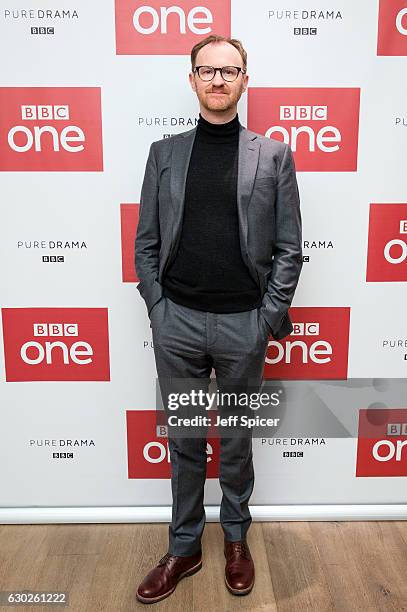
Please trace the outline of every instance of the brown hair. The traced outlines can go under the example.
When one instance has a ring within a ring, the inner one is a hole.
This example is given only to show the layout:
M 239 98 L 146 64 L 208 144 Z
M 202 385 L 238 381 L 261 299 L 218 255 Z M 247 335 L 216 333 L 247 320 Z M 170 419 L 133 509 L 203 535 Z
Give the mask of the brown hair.
M 239 52 L 242 58 L 243 62 L 243 68 L 246 69 L 247 67 L 247 53 L 244 48 L 240 40 L 232 38 L 228 38 L 221 35 L 212 34 L 208 36 L 194 45 L 191 51 L 191 57 L 192 71 L 195 67 L 196 57 L 200 49 L 206 45 L 211 43 L 218 42 L 226 42 L 234 46 Z

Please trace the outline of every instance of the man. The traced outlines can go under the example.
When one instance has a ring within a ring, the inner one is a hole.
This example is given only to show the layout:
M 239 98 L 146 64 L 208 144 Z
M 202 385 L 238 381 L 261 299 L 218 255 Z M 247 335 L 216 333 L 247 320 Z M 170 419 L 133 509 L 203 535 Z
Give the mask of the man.
M 225 389 L 231 380 L 254 381 L 253 389 L 261 384 L 269 335 L 278 340 L 292 333 L 293 327 L 288 313 L 302 268 L 302 249 L 300 201 L 292 152 L 287 144 L 254 133 L 240 124 L 236 106 L 248 83 L 247 55 L 239 40 L 211 35 L 194 46 L 191 52 L 190 84 L 198 98 L 200 110 L 197 127 L 151 144 L 147 161 L 140 202 L 140 214 L 135 246 L 135 265 L 140 282 L 137 287 L 146 304 L 152 330 L 157 373 L 160 381 L 190 377 L 207 387 L 213 367 L 219 389 Z M 157 602 L 171 594 L 181 578 L 192 574 L 202 568 L 201 539 L 205 524 L 204 493 L 207 459 L 205 438 L 181 438 L 168 435 L 172 473 L 171 480 L 173 501 L 168 551 L 138 586 L 137 598 L 144 603 Z M 223 494 L 220 511 L 220 521 L 224 533 L 225 583 L 230 592 L 237 595 L 249 594 L 254 584 L 254 566 L 246 536 L 252 521 L 248 505 L 253 488 L 252 436 L 221 437 L 219 478 Z

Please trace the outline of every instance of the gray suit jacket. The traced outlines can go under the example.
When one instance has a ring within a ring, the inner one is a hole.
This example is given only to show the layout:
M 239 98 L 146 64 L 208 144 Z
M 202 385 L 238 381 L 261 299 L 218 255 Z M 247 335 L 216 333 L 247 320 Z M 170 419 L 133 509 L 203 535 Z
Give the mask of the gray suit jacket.
M 275 339 L 282 339 L 294 330 L 288 313 L 299 278 L 302 265 L 302 226 L 299 194 L 293 157 L 290 145 L 262 136 L 240 125 L 237 197 L 241 254 L 252 276 L 259 285 L 263 298 L 260 312 L 266 320 Z M 139 220 L 135 242 L 135 261 L 136 273 L 140 280 L 137 287 L 146 304 L 149 317 L 153 307 L 161 298 L 163 293 L 162 282 L 166 269 L 174 259 L 181 235 L 186 177 L 196 130 L 196 127 L 168 138 L 153 142 L 150 147 L 141 191 Z

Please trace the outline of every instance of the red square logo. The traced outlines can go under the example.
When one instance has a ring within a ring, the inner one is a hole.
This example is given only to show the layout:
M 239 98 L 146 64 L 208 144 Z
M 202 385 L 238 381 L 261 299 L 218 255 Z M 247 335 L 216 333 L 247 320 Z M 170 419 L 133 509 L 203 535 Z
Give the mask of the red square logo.
M 366 278 L 367 282 L 384 281 L 407 281 L 407 203 L 371 204 L 369 214 L 368 246 L 367 259 L 367 271 Z
M 135 240 L 139 217 L 139 204 L 120 204 L 121 230 L 122 260 L 122 278 L 123 282 L 138 282 L 139 280 L 136 274 L 135 263 Z
M 379 0 L 378 29 L 377 52 L 377 56 L 407 56 L 407 4 L 406 0 Z
M 359 414 L 359 429 L 357 453 L 356 477 L 372 477 L 407 476 L 407 409 L 360 409 Z
M 92 87 L 0 87 L 0 171 L 103 171 L 102 131 L 101 118 L 101 95 L 100 88 Z
M 206 0 L 202 3 L 197 3 L 190 0 L 179 0 L 175 3 L 161 0 L 151 0 L 147 3 L 141 3 L 136 0 L 115 0 L 116 35 L 116 54 L 121 55 L 189 55 L 193 46 L 202 39 L 215 32 L 230 38 L 231 21 L 230 8 L 230 0 Z
M 6 378 L 6 382 L 39 381 L 110 381 L 109 357 L 108 314 L 107 308 L 45 308 L 2 308 L 2 317 Z
M 297 171 L 357 171 L 360 88 L 248 88 L 248 127 L 255 132 L 289 144 L 293 152 Z
M 347 379 L 349 339 L 350 307 L 291 307 L 289 312 L 294 328 L 293 332 L 280 341 L 270 340 L 266 356 L 264 379 L 287 379 L 294 380 L 317 379 Z
M 126 412 L 127 426 L 128 470 L 128 477 L 133 479 L 152 478 L 170 479 L 171 475 L 170 453 L 165 425 L 157 425 L 156 410 L 135 410 Z M 217 478 L 219 474 L 219 438 L 212 438 L 207 437 L 207 478 Z M 161 415 L 165 420 L 165 413 Z

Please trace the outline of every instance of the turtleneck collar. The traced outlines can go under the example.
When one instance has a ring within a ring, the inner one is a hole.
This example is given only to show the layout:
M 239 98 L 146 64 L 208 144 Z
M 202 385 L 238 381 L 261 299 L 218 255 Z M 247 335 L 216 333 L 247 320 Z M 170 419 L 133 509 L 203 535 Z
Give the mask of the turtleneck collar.
M 217 124 L 207 121 L 199 112 L 199 118 L 197 124 L 197 130 L 200 137 L 210 141 L 223 142 L 227 142 L 232 141 L 238 138 L 240 124 L 237 112 L 233 119 L 225 123 Z

